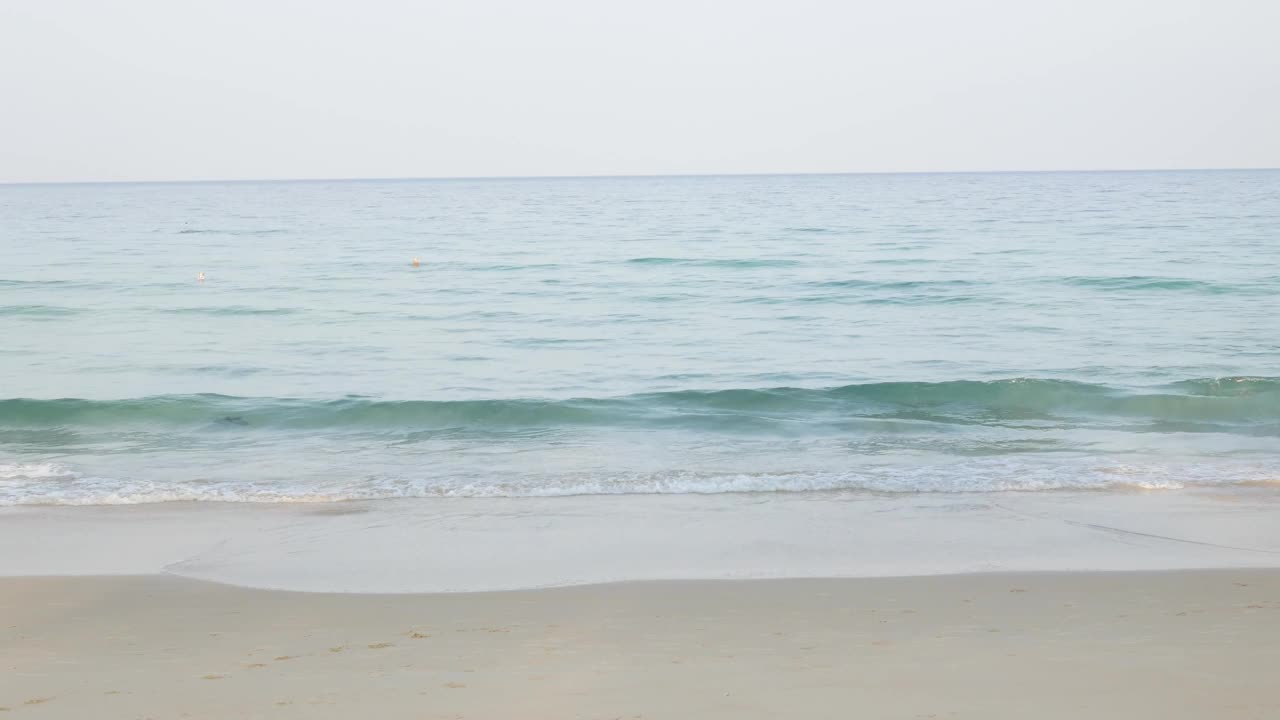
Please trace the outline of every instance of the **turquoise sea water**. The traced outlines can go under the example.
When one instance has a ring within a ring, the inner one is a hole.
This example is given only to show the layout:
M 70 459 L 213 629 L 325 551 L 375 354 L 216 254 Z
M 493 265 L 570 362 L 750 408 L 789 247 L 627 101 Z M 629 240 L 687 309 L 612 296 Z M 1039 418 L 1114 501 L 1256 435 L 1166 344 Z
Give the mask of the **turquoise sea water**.
M 415 496 L 834 490 L 902 492 L 1152 488 L 1280 483 L 1280 171 L 1217 171 L 64 185 L 0 186 L 0 504 L 144 502 L 179 499 L 265 501 Z

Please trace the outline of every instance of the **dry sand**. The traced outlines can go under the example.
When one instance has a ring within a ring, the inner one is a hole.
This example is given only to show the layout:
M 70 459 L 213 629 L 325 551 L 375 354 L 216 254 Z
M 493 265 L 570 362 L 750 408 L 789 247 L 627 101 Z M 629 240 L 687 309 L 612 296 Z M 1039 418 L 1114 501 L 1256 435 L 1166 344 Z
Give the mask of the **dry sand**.
M 0 716 L 19 718 L 364 718 L 588 719 L 789 718 L 1155 719 L 1280 718 L 1280 570 L 956 575 L 912 578 L 652 582 L 495 593 L 395 595 L 299 593 L 245 589 L 165 576 L 0 578 Z

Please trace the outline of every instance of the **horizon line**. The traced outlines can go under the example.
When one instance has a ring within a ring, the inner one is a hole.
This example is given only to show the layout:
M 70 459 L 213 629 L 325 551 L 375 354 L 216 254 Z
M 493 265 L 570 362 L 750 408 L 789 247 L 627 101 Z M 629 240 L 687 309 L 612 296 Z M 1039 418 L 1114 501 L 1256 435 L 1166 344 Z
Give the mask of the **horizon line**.
M 1239 172 L 1280 170 L 1280 167 L 1206 167 L 1138 168 L 1049 169 L 963 170 L 852 171 L 820 172 L 655 173 L 617 174 L 515 175 L 398 176 L 222 178 L 146 180 L 54 180 L 0 181 L 1 186 L 176 184 L 328 183 L 351 182 L 391 182 L 547 180 L 720 178 L 743 177 L 827 177 L 850 176 L 1020 174 L 1059 174 L 1177 172 Z

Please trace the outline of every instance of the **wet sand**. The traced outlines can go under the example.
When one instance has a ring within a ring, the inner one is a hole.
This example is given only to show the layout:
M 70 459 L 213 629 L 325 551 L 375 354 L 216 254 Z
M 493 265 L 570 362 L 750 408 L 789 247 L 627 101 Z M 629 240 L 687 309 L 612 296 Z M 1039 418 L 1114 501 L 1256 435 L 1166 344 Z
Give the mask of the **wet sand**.
M 1274 661 L 1280 656 L 1280 570 L 1234 570 L 1091 573 L 1005 573 L 903 578 L 646 582 L 507 592 L 402 595 L 306 593 L 238 588 L 165 575 L 98 577 L 13 577 L 0 580 L 0 714 L 17 718 L 549 718 L 971 718 L 975 720 L 1083 718 L 1280 718 Z
M 39 506 L 0 507 L 0 576 L 172 575 L 245 587 L 316 592 L 411 593 L 494 591 L 633 581 L 891 577 L 1006 572 L 1176 570 L 1280 567 L 1280 488 L 1164 493 L 1042 493 L 883 495 L 856 493 L 589 496 L 544 498 L 450 498 L 340 503 L 171 503 L 91 507 Z

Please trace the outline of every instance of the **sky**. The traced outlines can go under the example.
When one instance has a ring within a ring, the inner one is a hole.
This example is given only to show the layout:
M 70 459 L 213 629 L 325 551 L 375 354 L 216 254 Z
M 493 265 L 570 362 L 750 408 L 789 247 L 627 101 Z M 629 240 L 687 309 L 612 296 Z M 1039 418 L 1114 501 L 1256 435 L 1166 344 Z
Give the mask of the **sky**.
M 0 182 L 313 178 L 1032 170 L 1280 167 L 1280 3 L 1275 0 L 632 0 L 0 0 Z

